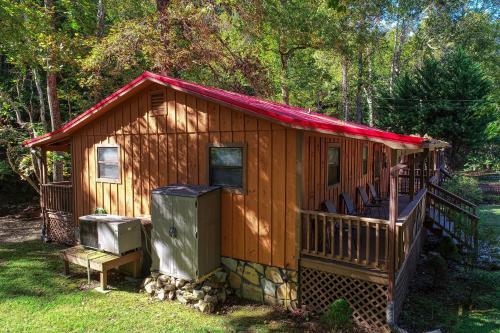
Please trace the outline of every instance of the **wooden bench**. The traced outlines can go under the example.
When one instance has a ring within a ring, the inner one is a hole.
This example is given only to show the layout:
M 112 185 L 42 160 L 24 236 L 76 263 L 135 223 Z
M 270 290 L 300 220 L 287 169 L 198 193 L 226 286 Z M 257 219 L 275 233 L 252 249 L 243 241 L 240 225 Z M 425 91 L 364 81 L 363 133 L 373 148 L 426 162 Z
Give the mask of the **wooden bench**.
M 96 250 L 86 248 L 82 246 L 76 246 L 61 251 L 60 255 L 64 262 L 64 274 L 69 276 L 69 263 L 71 263 L 91 269 L 100 272 L 100 286 L 102 290 L 105 290 L 107 286 L 107 275 L 108 271 L 114 268 L 117 268 L 125 264 L 133 263 L 133 276 L 137 278 L 139 274 L 141 255 L 141 251 L 139 250 L 120 256 Z

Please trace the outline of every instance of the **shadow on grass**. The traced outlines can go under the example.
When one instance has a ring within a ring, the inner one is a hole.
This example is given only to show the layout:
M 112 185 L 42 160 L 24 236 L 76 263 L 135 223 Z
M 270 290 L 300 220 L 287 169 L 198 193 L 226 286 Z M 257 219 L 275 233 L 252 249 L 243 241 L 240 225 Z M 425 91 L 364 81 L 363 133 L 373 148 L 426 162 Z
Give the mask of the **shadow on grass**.
M 59 256 L 58 251 L 66 247 L 53 243 L 45 243 L 37 240 L 23 242 L 0 244 L 0 302 L 9 299 L 23 297 L 31 297 L 35 299 L 52 299 L 59 296 L 78 292 L 87 282 L 87 273 L 85 268 L 71 265 L 72 274 L 68 277 L 63 276 L 63 263 Z M 118 287 L 124 291 L 137 292 L 139 282 L 128 282 L 119 274 L 110 274 L 109 283 Z M 99 277 L 98 273 L 92 272 L 91 277 L 92 281 L 98 281 Z
M 243 332 L 254 332 L 265 327 L 266 331 L 275 332 L 303 332 L 305 328 L 301 327 L 301 323 L 291 318 L 290 313 L 279 307 L 275 307 L 252 304 L 242 300 L 238 300 L 244 305 L 233 306 L 228 317 L 227 325 L 230 331 Z

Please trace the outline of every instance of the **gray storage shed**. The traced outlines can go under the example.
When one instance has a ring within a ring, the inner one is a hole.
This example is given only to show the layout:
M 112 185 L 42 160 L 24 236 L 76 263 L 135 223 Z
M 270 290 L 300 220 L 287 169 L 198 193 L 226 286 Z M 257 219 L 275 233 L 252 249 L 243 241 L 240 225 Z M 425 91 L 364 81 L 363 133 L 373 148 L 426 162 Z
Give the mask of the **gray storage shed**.
M 216 186 L 192 185 L 170 185 L 152 190 L 151 209 L 152 230 L 151 234 L 152 250 L 152 271 L 156 271 L 179 278 L 194 280 L 212 271 L 220 266 L 220 188 Z

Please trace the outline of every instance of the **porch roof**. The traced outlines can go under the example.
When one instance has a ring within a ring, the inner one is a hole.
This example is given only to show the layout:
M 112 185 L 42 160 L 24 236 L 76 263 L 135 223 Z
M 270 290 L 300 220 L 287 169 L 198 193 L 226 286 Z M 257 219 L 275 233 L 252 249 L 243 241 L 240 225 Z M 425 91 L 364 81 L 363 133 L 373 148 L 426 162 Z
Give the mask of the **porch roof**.
M 273 102 L 216 88 L 204 86 L 178 79 L 160 75 L 145 71 L 142 75 L 93 106 L 57 130 L 24 142 L 23 145 L 30 147 L 39 146 L 61 141 L 75 131 L 112 108 L 122 97 L 131 93 L 140 87 L 146 82 L 155 82 L 159 84 L 229 106 L 243 112 L 274 121 L 289 127 L 351 137 L 384 143 L 393 148 L 402 149 L 437 148 L 436 142 L 417 136 L 403 135 L 385 131 L 357 123 L 345 121 L 301 108 Z

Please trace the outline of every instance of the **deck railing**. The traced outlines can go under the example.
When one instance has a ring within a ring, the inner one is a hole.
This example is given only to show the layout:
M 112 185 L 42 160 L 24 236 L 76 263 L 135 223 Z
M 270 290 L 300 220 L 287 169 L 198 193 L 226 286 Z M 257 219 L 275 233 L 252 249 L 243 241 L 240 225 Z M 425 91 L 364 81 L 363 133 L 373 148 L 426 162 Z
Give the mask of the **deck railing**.
M 412 201 L 403 211 L 398 218 L 396 229 L 396 231 L 395 271 L 397 272 L 403 264 L 406 259 L 409 255 L 412 246 L 422 228 L 425 217 L 426 201 L 425 202 L 427 190 L 425 189 L 420 190 Z
M 53 183 L 41 184 L 42 200 L 42 204 L 44 209 L 48 211 L 53 211 L 71 213 L 73 212 L 73 204 L 72 187 L 71 182 L 57 182 Z
M 428 185 L 428 190 L 432 193 L 449 202 L 473 215 L 476 215 L 477 206 L 473 203 L 447 190 L 434 183 L 430 182 Z
M 472 249 L 478 249 L 478 232 L 477 227 L 479 219 L 477 215 L 475 215 L 475 207 L 470 207 L 464 199 L 457 200 L 454 196 L 450 196 L 443 192 L 437 192 L 435 188 L 433 192 L 429 191 L 427 195 L 427 207 L 429 214 L 440 226 L 443 229 L 454 238 L 466 246 Z M 458 204 L 448 201 L 448 199 L 456 200 L 454 201 Z M 443 197 L 436 193 L 444 194 Z M 461 200 L 463 202 L 457 202 Z
M 302 211 L 302 246 L 301 253 L 304 255 L 340 261 L 385 271 L 388 257 L 388 226 L 389 222 L 385 220 L 363 217 L 320 212 L 318 211 Z
M 388 256 L 388 243 L 389 221 L 387 220 L 314 211 L 301 211 L 302 227 L 301 255 L 343 262 L 387 272 Z M 427 190 L 423 189 L 417 193 L 414 199 L 403 211 L 399 216 L 396 224 L 395 247 L 395 271 L 399 270 L 410 253 L 411 248 L 422 228 L 425 216 Z

